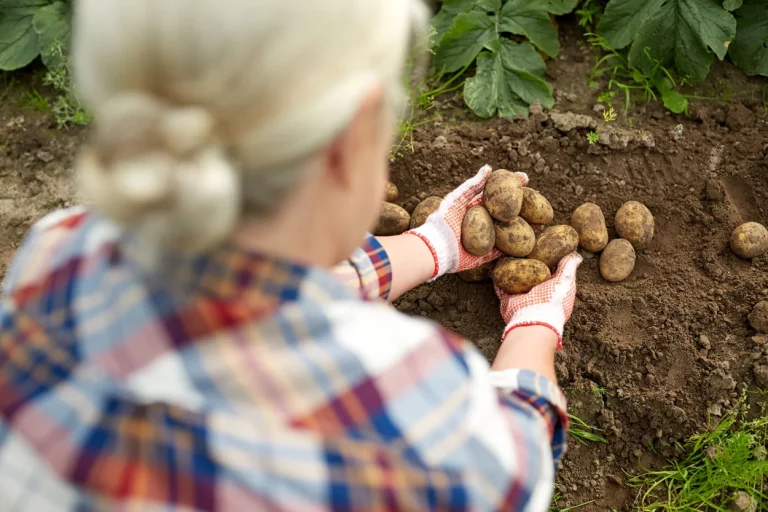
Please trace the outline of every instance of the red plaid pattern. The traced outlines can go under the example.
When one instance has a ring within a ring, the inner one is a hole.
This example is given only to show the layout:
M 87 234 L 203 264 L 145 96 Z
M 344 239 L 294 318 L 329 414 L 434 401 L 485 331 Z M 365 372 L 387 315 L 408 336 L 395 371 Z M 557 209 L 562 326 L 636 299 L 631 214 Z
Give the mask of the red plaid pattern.
M 576 288 L 576 272 L 583 259 L 578 253 L 572 253 L 561 260 L 557 270 L 551 279 L 536 287 L 526 294 L 512 295 L 506 293 L 496 287 L 496 293 L 501 302 L 501 315 L 507 323 L 503 338 L 507 336 L 510 331 L 517 327 L 539 325 L 551 328 L 558 336 L 558 349 L 562 348 L 562 337 L 564 326 L 571 316 L 575 302 Z

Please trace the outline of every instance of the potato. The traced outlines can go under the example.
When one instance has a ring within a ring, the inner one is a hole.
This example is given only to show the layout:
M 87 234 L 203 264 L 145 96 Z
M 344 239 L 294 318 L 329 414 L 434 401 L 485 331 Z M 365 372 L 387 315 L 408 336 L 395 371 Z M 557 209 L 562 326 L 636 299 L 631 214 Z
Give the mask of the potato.
M 549 201 L 540 193 L 528 187 L 523 187 L 523 201 L 519 215 L 528 222 L 532 224 L 548 224 L 552 222 L 554 215 L 553 209 Z
M 605 280 L 611 282 L 623 281 L 631 274 L 635 266 L 636 260 L 636 256 L 634 248 L 629 241 L 622 239 L 613 239 L 607 246 L 600 257 L 599 264 L 600 273 Z
M 411 217 L 410 228 L 414 229 L 423 225 L 431 214 L 438 209 L 442 199 L 438 197 L 432 196 L 427 198 L 417 205 L 413 212 Z
M 398 199 L 399 193 L 397 188 L 393 183 L 388 182 L 386 188 L 385 201 L 391 203 Z
M 536 242 L 536 237 L 533 228 L 521 217 L 517 217 L 513 221 L 508 223 L 496 221 L 495 226 L 495 231 L 496 247 L 509 256 L 524 258 L 528 256 L 534 249 Z
M 409 228 L 411 218 L 407 211 L 401 207 L 391 203 L 383 202 L 378 222 L 373 232 L 376 236 L 388 236 L 401 234 Z
M 493 268 L 494 262 L 489 262 L 475 268 L 457 273 L 458 275 L 463 281 L 470 283 L 480 283 L 491 279 L 489 273 L 492 268 Z
M 526 293 L 536 286 L 548 280 L 551 276 L 550 272 L 546 265 L 539 261 L 527 259 L 504 258 L 499 261 L 491 272 L 491 276 L 496 286 L 508 293 L 513 294 L 517 294 Z
M 743 258 L 750 259 L 761 255 L 768 251 L 768 230 L 761 224 L 754 222 L 748 222 L 739 226 L 734 230 L 730 239 L 730 246 L 734 253 Z
M 465 215 L 462 224 L 461 234 L 462 244 L 469 253 L 478 256 L 485 256 L 493 249 L 495 242 L 495 233 L 493 220 L 487 210 L 482 206 L 476 206 L 469 209 Z
M 544 263 L 547 267 L 552 268 L 556 267 L 560 260 L 564 257 L 577 249 L 579 241 L 579 236 L 575 229 L 567 225 L 557 225 L 545 229 L 539 237 L 533 251 L 528 257 L 529 259 L 538 260 Z
M 615 219 L 615 225 L 618 235 L 631 243 L 635 250 L 643 250 L 649 245 L 654 235 L 654 220 L 652 215 L 646 206 L 636 201 L 629 201 L 624 204 L 617 213 Z
M 584 250 L 595 253 L 602 251 L 607 245 L 609 241 L 609 237 L 604 216 L 600 207 L 593 203 L 585 203 L 576 209 L 572 216 L 571 225 L 577 232 L 579 236 L 579 243 Z
M 505 222 L 511 222 L 520 212 L 523 200 L 523 188 L 518 177 L 513 173 L 507 170 L 500 169 L 493 172 L 488 179 L 486 183 L 483 195 L 483 201 L 486 208 L 491 215 L 497 220 Z

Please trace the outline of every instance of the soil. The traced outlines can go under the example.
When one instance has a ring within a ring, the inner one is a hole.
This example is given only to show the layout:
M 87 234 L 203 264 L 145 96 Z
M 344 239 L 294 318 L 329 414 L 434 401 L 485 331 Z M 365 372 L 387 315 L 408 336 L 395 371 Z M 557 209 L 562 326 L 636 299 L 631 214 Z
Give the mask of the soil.
M 404 151 L 393 163 L 391 180 L 401 189 L 398 203 L 410 211 L 426 196 L 446 194 L 485 164 L 529 173 L 532 186 L 547 196 L 555 209 L 555 223 L 568 223 L 574 209 L 588 200 L 602 206 L 613 238 L 613 215 L 626 200 L 637 200 L 647 205 L 656 219 L 656 236 L 648 249 L 639 253 L 636 269 L 626 281 L 610 284 L 599 277 L 598 256 L 588 254 L 579 272 L 579 290 L 574 314 L 565 331 L 565 349 L 558 354 L 557 373 L 574 415 L 602 430 L 608 444 L 572 442 L 558 478 L 561 508 L 592 501 L 580 510 L 630 510 L 638 492 L 627 485 L 626 473 L 644 467 L 657 467 L 680 454 L 676 446 L 735 406 L 742 391 L 768 386 L 768 337 L 756 335 L 746 318 L 758 302 L 768 299 L 768 256 L 742 261 L 727 248 L 734 227 L 748 220 L 768 224 L 768 126 L 762 96 L 765 80 L 747 78 L 727 63 L 716 64 L 709 80 L 695 92 L 704 95 L 726 95 L 727 101 L 694 103 L 689 117 L 669 114 L 656 104 L 635 106 L 600 135 L 603 143 L 588 144 L 585 128 L 562 133 L 545 112 L 517 122 L 502 120 L 478 121 L 467 114 L 458 97 L 438 98 L 434 118 L 413 133 L 413 151 Z M 33 86 L 45 93 L 33 71 L 0 90 L 0 267 L 2 273 L 30 225 L 47 212 L 78 202 L 70 170 L 85 131 L 78 129 L 57 130 L 49 114 L 32 108 L 26 96 Z M 429 317 L 473 341 L 490 360 L 495 356 L 503 326 L 491 285 L 466 283 L 452 275 L 415 289 L 396 303 L 401 312 Z M 601 118 L 594 108 L 598 91 L 589 87 L 588 78 L 594 59 L 574 23 L 561 23 L 563 54 L 548 65 L 548 75 L 554 84 L 557 110 Z

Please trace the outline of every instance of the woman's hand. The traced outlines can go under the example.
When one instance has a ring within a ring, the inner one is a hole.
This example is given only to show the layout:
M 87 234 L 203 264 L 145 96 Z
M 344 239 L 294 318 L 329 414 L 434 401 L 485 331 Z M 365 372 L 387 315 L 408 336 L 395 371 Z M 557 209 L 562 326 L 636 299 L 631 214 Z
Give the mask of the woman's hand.
M 498 258 L 502 254 L 495 248 L 488 255 L 480 257 L 471 254 L 465 250 L 461 242 L 461 228 L 464 216 L 469 209 L 482 203 L 482 195 L 486 182 L 492 171 L 491 167 L 486 165 L 472 178 L 468 180 L 444 198 L 437 211 L 430 215 L 424 225 L 405 233 L 417 236 L 428 246 L 434 261 L 434 269 L 432 279 L 448 273 L 453 273 L 471 269 Z M 524 173 L 516 173 L 524 187 L 528 184 L 528 176 Z
M 557 270 L 551 279 L 539 285 L 526 294 L 512 295 L 505 293 L 496 286 L 496 292 L 501 302 L 501 313 L 507 325 L 502 339 L 506 339 L 514 329 L 527 326 L 540 326 L 549 328 L 557 337 L 557 349 L 562 348 L 562 336 L 565 323 L 569 320 L 574 306 L 576 291 L 576 272 L 583 259 L 578 253 L 572 253 L 561 260 Z

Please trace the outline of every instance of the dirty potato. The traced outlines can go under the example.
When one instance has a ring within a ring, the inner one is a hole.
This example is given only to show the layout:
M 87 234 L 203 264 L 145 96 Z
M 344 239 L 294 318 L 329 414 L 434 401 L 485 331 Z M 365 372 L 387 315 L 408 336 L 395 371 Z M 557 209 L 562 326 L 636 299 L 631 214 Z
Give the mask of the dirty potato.
M 652 215 L 646 206 L 636 201 L 629 201 L 624 204 L 617 213 L 615 219 L 615 225 L 616 231 L 620 237 L 630 242 L 633 246 L 635 250 L 642 250 L 648 247 L 654 235 L 654 220 Z
M 386 188 L 385 201 L 391 203 L 397 200 L 399 193 L 397 187 L 392 183 L 388 182 Z
M 564 257 L 577 249 L 579 241 L 579 236 L 575 229 L 567 225 L 558 225 L 547 228 L 542 232 L 537 241 L 534 250 L 527 258 L 543 262 L 547 267 L 552 268 L 556 267 L 560 260 Z
M 750 259 L 761 255 L 768 251 L 768 230 L 761 224 L 754 222 L 748 222 L 739 226 L 734 230 L 730 239 L 730 246 L 734 253 L 743 258 Z
M 493 220 L 487 210 L 482 206 L 476 206 L 469 209 L 465 215 L 463 220 L 461 233 L 462 243 L 465 249 L 471 254 L 478 256 L 485 256 L 493 249 L 495 242 L 495 233 Z
M 540 193 L 528 187 L 523 187 L 523 201 L 519 215 L 529 223 L 534 224 L 548 224 L 552 222 L 554 215 L 553 209 L 549 201 Z
M 409 228 L 410 220 L 410 216 L 406 210 L 399 206 L 388 202 L 384 202 L 381 207 L 380 214 L 377 225 L 374 229 L 374 235 L 381 236 L 389 236 L 401 234 Z
M 526 293 L 536 286 L 544 282 L 551 277 L 550 271 L 544 263 L 536 260 L 524 259 L 502 258 L 495 266 L 491 273 L 494 284 L 504 291 L 511 294 L 517 294 Z
M 488 262 L 478 267 L 457 273 L 458 275 L 463 281 L 470 283 L 479 283 L 484 282 L 490 279 L 489 273 L 494 266 L 494 262 Z
M 491 215 L 497 220 L 505 222 L 511 222 L 520 212 L 523 200 L 523 188 L 519 179 L 515 174 L 507 170 L 500 169 L 493 172 L 488 179 L 486 183 L 483 195 L 483 201 L 486 208 Z
M 604 216 L 600 207 L 593 203 L 585 203 L 576 209 L 572 215 L 571 226 L 578 232 L 580 246 L 587 251 L 595 253 L 602 251 L 607 245 L 609 241 L 609 237 Z
M 428 197 L 417 205 L 412 214 L 409 228 L 414 229 L 423 225 L 432 213 L 437 210 L 442 200 L 441 198 L 435 196 Z
M 633 246 L 629 241 L 622 239 L 615 239 L 610 242 L 604 250 L 599 261 L 599 269 L 602 276 L 606 281 L 613 282 L 623 281 L 631 274 L 635 266 L 636 260 L 636 254 Z
M 524 258 L 528 256 L 534 249 L 536 242 L 536 237 L 533 228 L 521 217 L 517 217 L 510 223 L 496 221 L 495 226 L 495 240 L 497 248 L 509 256 Z

